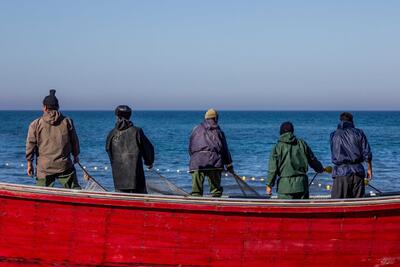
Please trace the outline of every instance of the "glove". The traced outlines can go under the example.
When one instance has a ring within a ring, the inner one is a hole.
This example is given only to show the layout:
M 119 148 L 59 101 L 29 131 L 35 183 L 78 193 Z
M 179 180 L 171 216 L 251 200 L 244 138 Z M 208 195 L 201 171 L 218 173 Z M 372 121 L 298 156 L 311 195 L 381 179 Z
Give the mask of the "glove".
M 327 173 L 332 173 L 332 169 L 333 170 L 331 166 L 328 166 L 324 168 L 324 171 Z
M 230 164 L 226 166 L 226 168 L 228 172 L 233 174 L 234 173 L 234 169 L 232 164 Z

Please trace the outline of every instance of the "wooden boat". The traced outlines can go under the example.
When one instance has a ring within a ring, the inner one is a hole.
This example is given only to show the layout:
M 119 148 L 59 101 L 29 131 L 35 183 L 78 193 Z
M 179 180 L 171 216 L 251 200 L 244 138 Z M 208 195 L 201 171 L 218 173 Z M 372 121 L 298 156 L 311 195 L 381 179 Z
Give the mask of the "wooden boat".
M 132 195 L 116 193 L 100 193 L 7 184 L 0 184 L 1 215 L 0 222 L 0 266 L 225 266 L 400 266 L 400 196 L 393 196 L 348 200 L 318 200 L 296 201 L 198 198 L 145 195 Z

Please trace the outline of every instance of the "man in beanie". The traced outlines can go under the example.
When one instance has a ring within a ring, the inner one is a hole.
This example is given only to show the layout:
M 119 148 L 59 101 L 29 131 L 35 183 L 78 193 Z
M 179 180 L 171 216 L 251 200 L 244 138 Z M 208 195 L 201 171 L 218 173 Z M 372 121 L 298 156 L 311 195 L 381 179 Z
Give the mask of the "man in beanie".
M 27 173 L 30 177 L 35 175 L 35 169 L 33 165 L 34 158 L 36 157 L 36 171 L 37 185 L 42 186 L 54 186 L 56 179 L 66 188 L 80 189 L 77 179 L 74 163 L 78 163 L 80 150 L 78 136 L 77 136 L 73 122 L 70 118 L 63 116 L 59 110 L 59 102 L 55 95 L 56 91 L 52 88 L 49 95 L 44 98 L 43 103 L 43 115 L 31 123 L 29 127 L 26 145 Z M 71 158 L 72 154 L 73 160 Z
M 194 128 L 191 134 L 189 144 L 190 165 L 189 170 L 192 176 L 192 191 L 191 195 L 196 196 L 203 196 L 203 185 L 205 177 L 207 176 L 210 188 L 210 192 L 213 197 L 221 197 L 223 190 L 221 186 L 221 174 L 225 167 L 229 172 L 233 173 L 232 159 L 228 147 L 225 136 L 218 124 L 218 113 L 213 109 L 209 109 L 205 114 L 205 120 L 201 124 Z
M 331 155 L 332 163 L 334 164 L 333 173 L 332 175 L 334 180 L 331 195 L 332 198 L 359 198 L 364 197 L 365 191 L 365 187 L 364 178 L 372 179 L 372 152 L 366 136 L 362 130 L 355 128 L 352 114 L 345 112 L 340 115 L 340 122 L 336 130 L 330 135 Z M 368 170 L 366 175 L 363 163 L 365 161 L 368 165 Z
M 301 139 L 296 138 L 294 134 L 294 125 L 290 122 L 283 122 L 280 128 L 280 136 L 276 145 L 274 146 L 270 155 L 268 172 L 267 185 L 266 191 L 268 195 L 272 195 L 272 187 L 277 183 L 277 188 L 278 198 L 283 199 L 305 199 L 309 198 L 308 178 L 307 173 L 309 164 L 316 172 L 321 173 L 325 171 L 322 165 L 314 155 L 311 149 L 306 142 Z
M 117 120 L 115 127 L 108 135 L 106 143 L 106 150 L 109 156 L 111 164 L 115 189 L 117 192 L 134 193 L 147 193 L 143 164 L 143 163 L 151 168 L 154 161 L 154 149 L 152 144 L 145 135 L 142 129 L 134 126 L 130 119 L 132 111 L 127 105 L 121 105 L 116 108 L 115 113 Z

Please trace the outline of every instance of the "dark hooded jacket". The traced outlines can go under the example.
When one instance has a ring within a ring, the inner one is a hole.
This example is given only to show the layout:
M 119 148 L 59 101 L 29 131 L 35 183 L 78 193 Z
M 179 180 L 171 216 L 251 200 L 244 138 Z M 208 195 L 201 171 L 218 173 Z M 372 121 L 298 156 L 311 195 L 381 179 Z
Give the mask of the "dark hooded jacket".
M 270 156 L 268 172 L 267 185 L 271 187 L 275 185 L 277 177 L 279 177 L 278 186 L 278 193 L 284 194 L 288 194 L 304 192 L 308 192 L 308 178 L 307 174 L 309 165 L 317 172 L 323 172 L 324 170 L 322 165 L 315 156 L 310 148 L 305 141 L 298 139 L 290 131 L 281 135 L 278 142 L 273 148 Z
M 26 159 L 29 161 L 33 161 L 35 156 L 37 157 L 37 171 L 36 176 L 39 178 L 44 178 L 49 175 L 59 174 L 65 172 L 73 167 L 73 163 L 70 156 L 78 156 L 80 152 L 78 135 L 77 136 L 73 122 L 70 118 L 64 117 L 59 111 L 53 110 L 49 110 L 43 114 L 43 116 L 33 121 L 29 127 L 26 145 Z
M 190 171 L 205 170 L 223 169 L 224 165 L 228 165 L 232 163 L 232 159 L 228 147 L 224 133 L 213 119 L 208 119 L 193 129 L 190 137 L 189 146 L 189 152 L 190 158 L 189 169 Z
M 143 160 L 145 165 L 149 166 L 153 164 L 154 160 L 154 150 L 153 146 L 146 136 L 141 128 L 135 127 L 131 121 L 124 119 L 119 119 L 115 127 L 108 135 L 106 143 L 106 150 L 109 156 L 112 168 L 115 189 L 133 189 L 138 192 L 147 193 L 143 165 Z
M 332 163 L 335 165 L 333 171 L 333 177 L 342 176 L 349 176 L 354 174 L 360 177 L 365 177 L 365 170 L 362 163 L 367 162 L 372 160 L 372 152 L 366 136 L 362 130 L 355 128 L 353 122 L 342 121 L 338 126 L 337 130 L 332 133 L 330 137 L 331 155 Z

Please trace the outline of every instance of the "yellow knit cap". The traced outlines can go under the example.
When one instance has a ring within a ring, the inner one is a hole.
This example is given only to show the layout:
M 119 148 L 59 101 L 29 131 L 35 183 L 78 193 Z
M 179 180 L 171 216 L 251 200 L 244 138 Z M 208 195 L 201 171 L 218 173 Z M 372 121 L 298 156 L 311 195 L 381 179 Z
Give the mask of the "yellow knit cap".
M 209 108 L 205 114 L 205 119 L 209 119 L 216 118 L 218 117 L 218 113 L 215 109 L 211 108 L 210 110 Z

